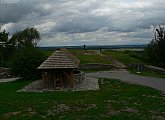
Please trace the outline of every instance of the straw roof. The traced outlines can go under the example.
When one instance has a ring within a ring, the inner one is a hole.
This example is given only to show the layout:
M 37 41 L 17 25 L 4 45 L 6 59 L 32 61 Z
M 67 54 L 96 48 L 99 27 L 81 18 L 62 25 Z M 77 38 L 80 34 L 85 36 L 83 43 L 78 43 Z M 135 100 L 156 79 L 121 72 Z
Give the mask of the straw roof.
M 39 69 L 55 69 L 70 68 L 77 68 L 79 64 L 80 60 L 78 59 L 70 53 L 65 49 L 62 49 L 55 51 L 52 55 L 45 60 L 38 68 Z

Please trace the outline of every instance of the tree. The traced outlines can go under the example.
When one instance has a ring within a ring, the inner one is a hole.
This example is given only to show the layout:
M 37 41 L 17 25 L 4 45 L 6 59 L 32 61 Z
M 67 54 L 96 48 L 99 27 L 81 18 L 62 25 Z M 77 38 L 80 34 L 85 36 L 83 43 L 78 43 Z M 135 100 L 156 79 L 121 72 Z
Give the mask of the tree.
M 36 46 L 40 39 L 40 33 L 33 27 L 29 27 L 27 28 L 22 31 L 17 32 L 14 34 L 13 35 L 10 41 L 10 43 L 14 45 L 15 47 L 19 47 L 32 46 Z
M 3 32 L 0 32 L 0 53 L 1 57 L 0 55 L 1 63 L 2 63 L 6 57 L 8 53 L 7 54 L 8 50 L 7 52 L 8 49 L 7 48 L 9 44 L 9 42 L 8 37 L 9 33 L 7 33 L 4 29 Z
M 145 50 L 148 55 L 149 61 L 162 67 L 165 67 L 165 54 L 164 56 L 165 52 L 165 27 L 160 25 L 158 26 L 156 26 L 154 32 L 154 39 L 150 42 Z
M 11 39 L 8 38 L 9 34 L 10 33 L 7 33 L 4 29 L 1 33 L 0 31 L 0 64 L 4 66 L 5 66 L 4 63 L 6 62 L 3 62 L 9 59 L 9 58 L 14 52 L 17 48 L 20 48 L 28 46 L 33 46 L 35 47 L 40 39 L 40 35 L 38 31 L 34 28 L 33 27 L 29 27 L 27 28 L 22 31 L 16 32 L 11 38 Z
M 15 53 L 10 60 L 10 66 L 12 69 L 12 73 L 16 76 L 18 76 L 22 78 L 23 79 L 27 80 L 31 80 L 38 79 L 40 75 L 38 70 L 37 69 L 38 66 L 45 60 L 45 56 L 44 54 L 39 48 L 31 46 L 26 46 L 26 47 L 18 49 Z
M 37 68 L 43 61 L 45 59 L 44 55 L 45 56 L 43 52 L 39 50 L 36 46 L 40 38 L 40 34 L 39 33 L 35 28 L 31 27 L 29 27 L 22 31 L 16 32 L 11 38 L 11 39 L 8 38 L 9 34 L 5 30 L 2 32 L 0 32 L 0 53 L 1 57 L 0 59 L 3 64 L 4 67 L 7 67 L 6 66 L 11 68 L 12 72 L 15 76 L 19 76 L 24 79 L 37 79 L 39 76 Z M 7 58 L 11 57 L 10 58 L 10 59 Z
M 156 63 L 154 62 L 159 61 L 159 57 L 158 53 L 159 49 L 158 46 L 158 42 L 153 39 L 153 40 L 150 41 L 150 42 L 145 49 L 146 54 L 147 52 L 148 61 L 152 62 L 150 63 Z

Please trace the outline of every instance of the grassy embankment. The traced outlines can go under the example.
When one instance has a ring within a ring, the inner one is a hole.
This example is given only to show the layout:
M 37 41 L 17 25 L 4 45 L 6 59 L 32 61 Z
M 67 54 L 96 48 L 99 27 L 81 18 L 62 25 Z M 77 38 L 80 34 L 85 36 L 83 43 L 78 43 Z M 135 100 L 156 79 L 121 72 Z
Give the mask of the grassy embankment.
M 33 93 L 18 93 L 15 91 L 21 88 L 32 81 L 18 81 L 7 83 L 0 83 L 0 120 L 45 120 L 43 119 L 50 120 L 54 119 L 67 120 L 78 120 L 76 119 L 85 120 L 93 119 L 98 120 L 121 120 L 125 119 L 130 120 L 156 120 L 165 118 L 165 97 L 158 91 L 154 90 L 150 88 L 144 87 L 137 85 L 132 85 L 125 83 L 117 81 L 119 80 L 105 79 L 99 79 L 100 90 L 96 91 L 84 91 L 70 92 L 72 91 L 64 92 L 55 92 Z
M 102 53 L 107 56 L 111 56 L 113 58 L 126 65 L 133 64 L 148 64 L 146 63 L 145 62 L 145 57 L 143 51 L 118 51 L 106 50 Z M 165 75 L 159 74 L 156 72 L 151 71 L 147 70 L 140 71 L 140 74 L 137 75 L 141 75 L 146 76 L 156 77 L 165 78 Z M 137 74 L 137 69 L 128 69 L 129 72 L 133 74 Z
M 114 60 L 115 59 L 120 62 L 126 65 L 131 64 L 143 64 L 144 62 L 138 59 L 131 56 L 123 51 L 116 51 L 108 50 L 104 50 L 102 54 L 107 56 L 111 56 Z

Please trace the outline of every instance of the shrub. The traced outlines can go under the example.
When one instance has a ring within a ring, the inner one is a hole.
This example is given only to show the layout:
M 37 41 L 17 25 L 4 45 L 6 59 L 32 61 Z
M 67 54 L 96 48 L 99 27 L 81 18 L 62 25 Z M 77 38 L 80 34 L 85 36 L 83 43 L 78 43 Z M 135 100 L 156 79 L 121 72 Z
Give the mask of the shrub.
M 40 77 L 39 70 L 38 72 L 37 68 L 45 59 L 44 53 L 42 51 L 37 48 L 32 46 L 30 46 L 17 50 L 13 56 L 10 61 L 10 66 L 12 69 L 12 73 L 16 76 L 18 76 L 22 78 L 23 79 L 38 79 Z

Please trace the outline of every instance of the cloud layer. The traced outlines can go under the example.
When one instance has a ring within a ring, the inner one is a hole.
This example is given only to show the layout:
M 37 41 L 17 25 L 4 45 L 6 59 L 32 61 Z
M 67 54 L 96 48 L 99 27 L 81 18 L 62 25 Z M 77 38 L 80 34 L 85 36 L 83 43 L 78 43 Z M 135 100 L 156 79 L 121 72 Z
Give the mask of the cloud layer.
M 46 0 L 15 0 L 15 2 L 12 0 L 4 0 L 0 2 L 0 23 L 1 29 L 5 29 L 12 34 L 15 32 L 23 29 L 30 26 L 33 26 L 39 30 L 42 36 L 39 46 L 45 46 L 68 45 L 80 45 L 84 44 L 95 45 L 103 45 L 126 44 L 141 44 L 148 43 L 148 41 L 152 39 L 153 35 L 153 31 L 151 26 L 155 25 L 164 24 L 165 18 L 164 14 L 165 8 L 165 0 L 101 0 Z

